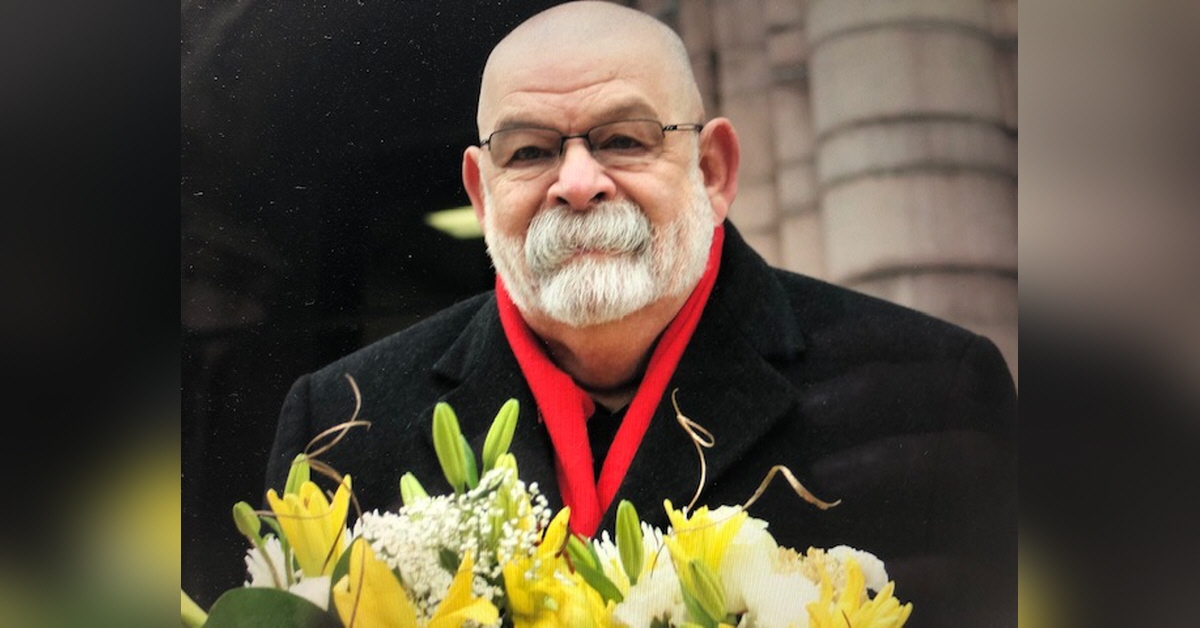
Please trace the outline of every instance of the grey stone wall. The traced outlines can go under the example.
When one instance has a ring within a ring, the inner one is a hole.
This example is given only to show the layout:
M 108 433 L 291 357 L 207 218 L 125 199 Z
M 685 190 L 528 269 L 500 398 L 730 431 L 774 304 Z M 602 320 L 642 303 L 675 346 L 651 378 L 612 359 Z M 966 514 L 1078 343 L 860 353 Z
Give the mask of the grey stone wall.
M 955 322 L 994 339 L 1017 376 L 1017 118 L 1016 113 L 1017 21 L 1016 0 L 641 0 L 633 4 L 674 26 L 687 44 L 710 116 L 726 116 L 735 123 L 743 147 L 739 194 L 730 214 L 752 245 L 773 264 L 860 290 Z

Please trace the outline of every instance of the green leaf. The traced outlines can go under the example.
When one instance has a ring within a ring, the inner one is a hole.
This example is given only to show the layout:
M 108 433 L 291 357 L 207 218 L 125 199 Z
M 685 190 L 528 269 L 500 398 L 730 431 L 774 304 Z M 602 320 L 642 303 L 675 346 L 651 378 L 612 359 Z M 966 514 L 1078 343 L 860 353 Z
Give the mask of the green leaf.
M 322 609 L 303 598 L 282 590 L 263 588 L 234 588 L 221 595 L 210 609 L 205 628 L 260 628 L 264 627 L 295 628 L 342 628 L 341 622 L 332 614 Z
M 485 441 L 482 454 L 483 472 L 491 471 L 499 457 L 508 451 L 514 434 L 519 412 L 519 403 L 517 399 L 511 397 L 501 408 L 497 414 L 490 428 Z
M 461 563 L 461 558 L 458 553 L 451 549 L 446 547 L 442 547 L 438 551 L 439 564 L 448 572 L 452 575 L 456 574 Z
M 343 551 L 331 573 L 331 585 L 336 585 L 344 576 L 348 575 L 351 552 L 349 551 Z
M 599 564 L 599 558 L 589 542 L 582 540 L 575 534 L 571 534 L 567 539 L 566 550 L 572 566 L 592 589 L 596 590 L 606 602 L 611 600 L 617 603 L 623 602 L 623 596 L 618 588 L 604 573 Z

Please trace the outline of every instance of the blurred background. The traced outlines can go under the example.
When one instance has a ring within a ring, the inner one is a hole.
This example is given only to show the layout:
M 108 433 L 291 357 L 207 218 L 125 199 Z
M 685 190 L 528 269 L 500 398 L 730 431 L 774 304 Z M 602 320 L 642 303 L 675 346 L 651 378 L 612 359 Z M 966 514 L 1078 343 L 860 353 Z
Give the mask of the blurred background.
M 181 272 L 182 586 L 204 607 L 244 578 L 243 547 L 229 514 L 235 501 L 261 501 L 265 463 L 280 405 L 294 378 L 492 285 L 492 271 L 459 180 L 461 150 L 477 140 L 474 117 L 479 77 L 489 49 L 518 22 L 556 2 L 360 2 L 351 3 L 182 2 L 181 15 Z M 743 145 L 740 190 L 730 216 L 751 244 L 773 264 L 864 291 L 956 322 L 994 339 L 1017 376 L 1017 5 L 1015 0 L 645 0 L 625 3 L 657 16 L 680 33 L 689 50 L 709 115 L 731 117 Z

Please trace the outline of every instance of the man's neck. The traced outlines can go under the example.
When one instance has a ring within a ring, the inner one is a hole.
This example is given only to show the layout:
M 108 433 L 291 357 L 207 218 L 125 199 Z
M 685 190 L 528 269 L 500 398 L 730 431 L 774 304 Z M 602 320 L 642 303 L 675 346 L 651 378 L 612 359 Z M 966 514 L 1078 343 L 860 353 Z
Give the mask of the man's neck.
M 541 340 L 549 358 L 600 404 L 614 411 L 626 405 L 635 394 L 654 346 L 662 332 L 674 318 L 688 297 L 688 293 L 679 296 L 660 300 L 618 321 L 587 327 L 573 327 L 554 320 L 540 313 L 522 313 L 527 323 L 537 337 Z

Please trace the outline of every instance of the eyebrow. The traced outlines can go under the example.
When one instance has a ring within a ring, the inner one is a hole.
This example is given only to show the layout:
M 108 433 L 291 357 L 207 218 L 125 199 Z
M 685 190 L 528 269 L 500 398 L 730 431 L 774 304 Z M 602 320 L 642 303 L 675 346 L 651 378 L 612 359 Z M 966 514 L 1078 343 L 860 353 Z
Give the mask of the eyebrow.
M 635 99 L 622 102 L 601 110 L 593 119 L 600 120 L 589 126 L 589 128 L 610 122 L 634 119 L 658 119 L 658 115 L 648 103 L 640 99 Z M 561 133 L 562 131 L 541 121 L 536 121 L 522 113 L 504 117 L 498 120 L 492 132 L 517 128 L 538 128 L 554 130 Z

